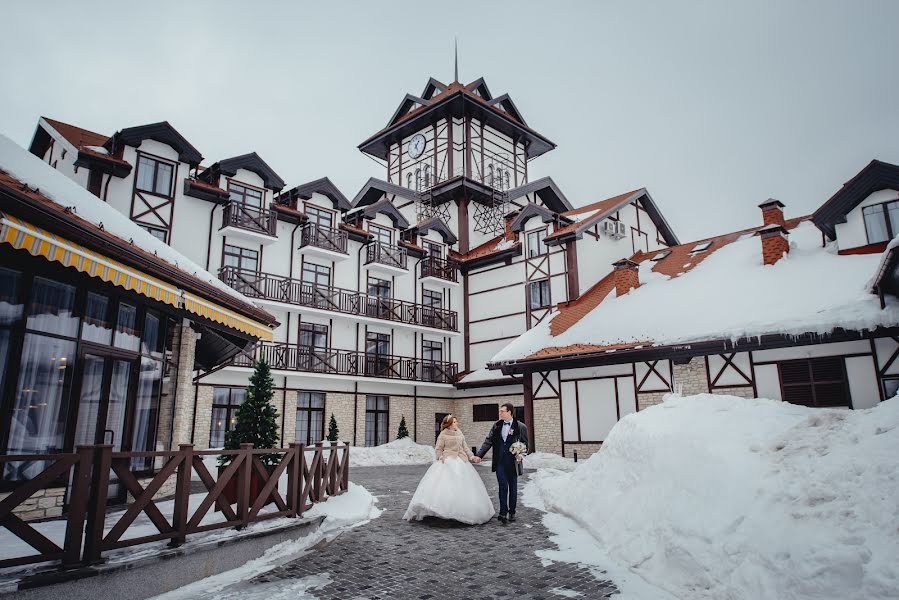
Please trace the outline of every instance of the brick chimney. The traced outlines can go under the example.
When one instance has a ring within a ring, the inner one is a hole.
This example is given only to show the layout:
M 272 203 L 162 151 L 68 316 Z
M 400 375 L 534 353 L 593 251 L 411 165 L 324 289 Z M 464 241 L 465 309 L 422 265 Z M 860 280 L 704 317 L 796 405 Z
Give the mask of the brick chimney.
M 628 259 L 622 259 L 613 263 L 614 271 L 614 281 L 616 292 L 616 296 L 621 296 L 633 289 L 639 287 L 638 264 Z
M 781 225 L 773 223 L 757 231 L 755 235 L 759 235 L 761 239 L 763 262 L 766 265 L 773 265 L 785 254 L 789 252 L 788 231 Z
M 765 226 L 773 224 L 784 226 L 785 222 L 783 212 L 784 204 L 778 200 L 770 197 L 767 201 L 759 205 L 759 207 L 762 211 L 763 223 Z

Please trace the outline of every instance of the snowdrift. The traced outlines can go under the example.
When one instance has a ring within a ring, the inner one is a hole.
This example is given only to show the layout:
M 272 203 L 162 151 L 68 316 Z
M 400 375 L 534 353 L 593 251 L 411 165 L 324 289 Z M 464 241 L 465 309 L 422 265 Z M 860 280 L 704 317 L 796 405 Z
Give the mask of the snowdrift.
M 379 446 L 371 447 L 351 447 L 350 452 L 350 467 L 424 464 L 433 463 L 436 459 L 436 454 L 433 446 L 417 444 L 409 438 L 403 438 Z
M 565 514 L 586 528 L 614 559 L 656 585 L 681 598 L 749 599 L 897 598 L 899 582 L 899 396 L 872 409 L 855 411 L 810 409 L 777 401 L 706 395 L 687 397 L 671 396 L 662 404 L 626 417 L 614 427 L 601 450 L 570 473 L 538 471 L 533 483 L 547 510 Z

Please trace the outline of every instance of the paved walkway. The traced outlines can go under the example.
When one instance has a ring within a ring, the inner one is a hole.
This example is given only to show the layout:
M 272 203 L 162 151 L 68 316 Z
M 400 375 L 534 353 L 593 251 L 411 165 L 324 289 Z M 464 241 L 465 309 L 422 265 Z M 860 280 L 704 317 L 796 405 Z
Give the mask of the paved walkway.
M 432 519 L 407 524 L 402 517 L 420 479 L 428 467 L 424 466 L 351 468 L 351 480 L 365 487 L 379 499 L 378 507 L 384 511 L 379 518 L 366 525 L 345 532 L 328 545 L 252 580 L 257 583 L 293 580 L 328 573 L 332 582 L 311 592 L 318 599 L 351 600 L 461 599 L 556 600 L 563 597 L 590 599 L 608 598 L 617 592 L 613 582 L 599 580 L 585 567 L 567 563 L 550 563 L 545 567 L 534 551 L 556 548 L 548 539 L 549 532 L 541 523 L 541 513 L 518 504 L 518 522 L 503 526 L 495 520 L 481 526 L 468 526 Z M 496 480 L 489 468 L 478 467 L 496 506 Z

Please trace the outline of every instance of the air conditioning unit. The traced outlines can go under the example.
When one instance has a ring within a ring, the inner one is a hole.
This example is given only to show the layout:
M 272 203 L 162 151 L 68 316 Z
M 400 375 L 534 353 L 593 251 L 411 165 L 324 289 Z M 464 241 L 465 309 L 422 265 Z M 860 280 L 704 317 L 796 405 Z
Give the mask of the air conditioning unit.
M 603 224 L 603 229 L 606 234 L 614 239 L 623 239 L 626 235 L 626 228 L 623 222 L 606 219 Z

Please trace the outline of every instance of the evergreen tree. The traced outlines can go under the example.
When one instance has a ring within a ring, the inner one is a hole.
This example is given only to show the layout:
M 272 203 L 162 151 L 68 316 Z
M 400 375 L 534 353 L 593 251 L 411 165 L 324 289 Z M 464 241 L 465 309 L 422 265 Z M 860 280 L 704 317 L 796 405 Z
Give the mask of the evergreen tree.
M 277 448 L 279 439 L 277 418 L 279 414 L 272 404 L 273 392 L 273 381 L 269 364 L 263 359 L 254 363 L 254 371 L 250 378 L 245 400 L 236 413 L 235 428 L 225 434 L 225 450 L 238 450 L 241 443 L 252 443 L 255 448 Z M 265 465 L 278 464 L 280 457 L 276 453 L 259 457 Z M 231 462 L 233 456 L 224 455 L 219 458 L 219 465 L 225 465 Z
M 401 439 L 407 437 L 409 437 L 409 433 L 406 424 L 404 414 L 400 421 L 397 435 L 397 439 Z
M 326 439 L 331 442 L 337 442 L 339 438 L 338 439 L 339 432 L 337 424 L 336 419 L 333 412 L 329 420 L 327 437 Z

